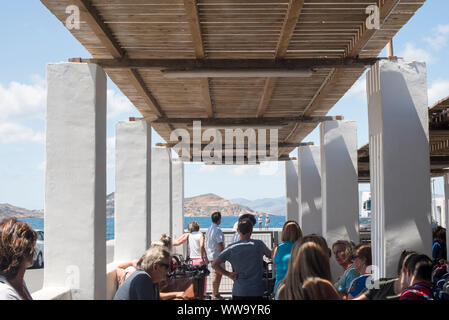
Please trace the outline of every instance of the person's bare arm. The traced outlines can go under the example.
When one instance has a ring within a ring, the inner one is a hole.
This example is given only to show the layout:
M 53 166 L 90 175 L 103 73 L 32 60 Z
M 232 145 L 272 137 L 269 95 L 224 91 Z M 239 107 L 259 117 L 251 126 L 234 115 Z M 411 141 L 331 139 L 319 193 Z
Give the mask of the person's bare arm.
M 189 234 L 187 233 L 184 234 L 172 243 L 173 246 L 178 246 L 186 242 L 188 238 Z
M 224 261 L 218 258 L 216 259 L 215 259 L 212 265 L 212 268 L 218 273 L 226 276 L 230 278 L 235 281 L 238 277 L 238 273 L 236 272 L 230 272 L 224 269 L 221 265 Z
M 361 294 L 355 298 L 351 299 L 352 300 L 368 300 L 368 297 L 364 294 L 363 293 Z
M 209 263 L 207 255 L 205 248 L 205 236 L 203 233 L 200 239 L 200 249 L 201 255 L 203 259 L 203 260 L 206 264 L 210 264 Z
M 161 300 L 171 300 L 178 299 L 176 300 L 183 299 L 184 299 L 184 292 L 182 291 L 178 291 L 180 292 L 161 292 L 159 293 Z
M 224 244 L 225 243 L 222 242 L 218 243 L 218 248 L 221 253 L 224 249 Z

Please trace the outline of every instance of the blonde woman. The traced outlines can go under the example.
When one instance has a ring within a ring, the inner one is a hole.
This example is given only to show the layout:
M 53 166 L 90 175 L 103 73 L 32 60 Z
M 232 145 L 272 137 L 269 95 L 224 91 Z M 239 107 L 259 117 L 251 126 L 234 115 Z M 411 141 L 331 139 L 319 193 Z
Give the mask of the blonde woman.
M 205 236 L 200 230 L 198 222 L 192 220 L 187 227 L 188 233 L 183 234 L 182 236 L 173 242 L 173 246 L 178 246 L 182 244 L 187 242 L 188 244 L 190 261 L 192 265 L 208 265 L 209 262 L 205 248 Z M 207 282 L 205 278 L 204 288 L 204 292 L 206 293 L 207 287 Z
M 329 255 L 321 247 L 321 246 L 313 242 L 308 242 L 301 245 L 300 242 L 296 242 L 292 250 L 287 273 L 279 287 L 277 299 L 280 300 L 302 300 L 307 299 L 302 288 L 307 278 L 316 277 L 329 281 L 331 280 L 331 274 L 329 260 Z

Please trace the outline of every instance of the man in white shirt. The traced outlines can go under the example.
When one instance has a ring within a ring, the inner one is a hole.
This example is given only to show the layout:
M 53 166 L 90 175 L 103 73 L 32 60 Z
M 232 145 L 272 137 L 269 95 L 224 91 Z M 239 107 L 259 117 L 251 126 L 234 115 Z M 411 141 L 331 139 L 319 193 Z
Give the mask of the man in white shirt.
M 211 225 L 207 231 L 206 236 L 207 252 L 211 262 L 212 264 L 214 261 L 224 249 L 224 235 L 222 231 L 219 227 L 221 220 L 221 212 L 214 212 L 211 216 L 212 221 Z M 215 272 L 213 277 L 212 286 L 212 300 L 222 300 L 223 298 L 219 293 L 219 288 L 222 276 L 220 273 Z

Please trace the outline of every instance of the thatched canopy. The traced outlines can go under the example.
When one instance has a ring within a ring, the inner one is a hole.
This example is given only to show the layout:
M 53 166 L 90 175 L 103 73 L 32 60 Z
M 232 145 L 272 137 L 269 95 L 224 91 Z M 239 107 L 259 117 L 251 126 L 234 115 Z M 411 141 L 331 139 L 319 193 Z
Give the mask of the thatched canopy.
M 64 25 L 73 12 L 65 10 L 71 5 L 79 6 L 81 21 L 80 28 L 71 28 L 71 32 L 90 53 L 95 62 L 103 66 L 108 75 L 137 108 L 145 120 L 149 121 L 162 138 L 170 143 L 170 133 L 177 128 L 184 128 L 191 131 L 192 119 L 207 119 L 210 125 L 220 128 L 242 123 L 254 127 L 270 120 L 270 126 L 279 128 L 279 157 L 284 158 L 324 119 L 328 112 L 351 87 L 387 44 L 423 4 L 425 0 L 197 0 L 40 0 Z M 366 21 L 370 19 L 366 8 L 371 5 L 378 5 L 380 18 L 379 29 L 368 28 Z M 88 61 L 81 59 L 72 61 Z

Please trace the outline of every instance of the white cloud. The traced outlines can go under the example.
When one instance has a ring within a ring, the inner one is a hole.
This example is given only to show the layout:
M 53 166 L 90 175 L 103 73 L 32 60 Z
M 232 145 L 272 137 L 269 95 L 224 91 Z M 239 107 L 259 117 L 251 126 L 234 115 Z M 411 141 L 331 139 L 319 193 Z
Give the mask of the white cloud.
M 440 79 L 433 82 L 428 90 L 428 96 L 429 106 L 433 105 L 440 100 L 449 96 L 449 80 L 444 80 Z
M 399 53 L 398 56 L 404 58 L 405 60 L 414 61 L 412 60 L 419 61 L 423 61 L 427 63 L 433 62 L 435 60 L 434 59 L 430 52 L 420 48 L 417 48 L 415 44 L 408 42 L 405 47 L 404 50 Z
M 127 97 L 113 90 L 107 90 L 107 114 L 108 118 L 115 118 L 121 115 L 126 113 L 130 114 L 133 110 L 133 106 Z
M 46 89 L 42 84 L 41 79 L 37 76 L 32 77 L 36 83 L 30 84 L 24 84 L 16 82 L 11 82 L 6 88 L 0 84 L 0 121 L 16 118 L 26 119 L 37 118 L 43 119 L 45 115 L 46 95 Z
M 435 50 L 439 50 L 447 45 L 449 36 L 449 24 L 447 25 L 439 25 L 435 28 L 433 29 L 433 33 L 431 37 L 425 37 L 424 40 Z
M 44 143 L 45 139 L 45 136 L 43 132 L 36 132 L 29 128 L 15 123 L 9 123 L 0 123 L 0 143 L 5 143 L 30 142 Z

